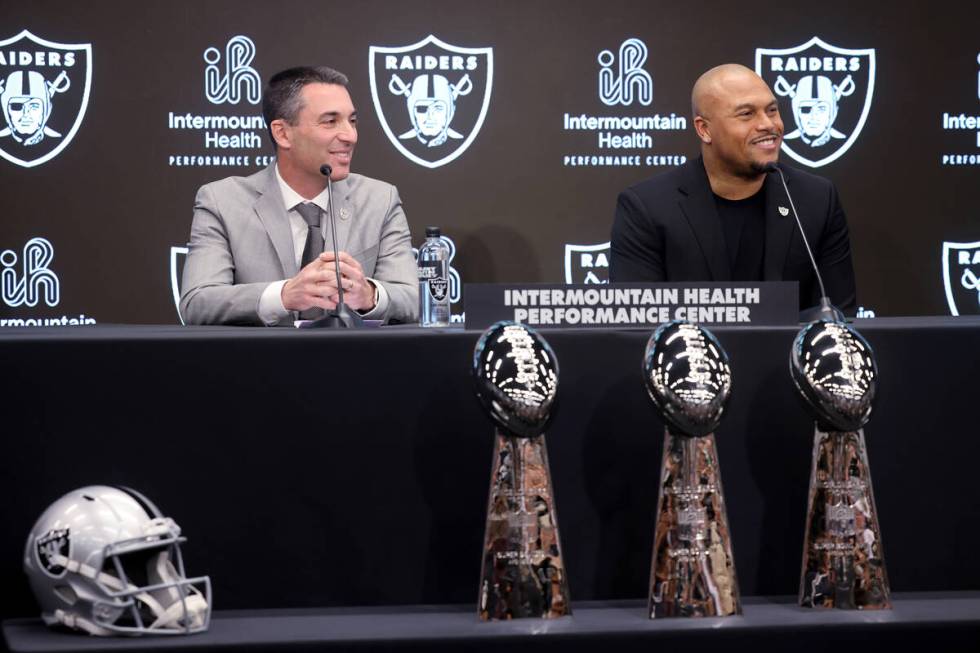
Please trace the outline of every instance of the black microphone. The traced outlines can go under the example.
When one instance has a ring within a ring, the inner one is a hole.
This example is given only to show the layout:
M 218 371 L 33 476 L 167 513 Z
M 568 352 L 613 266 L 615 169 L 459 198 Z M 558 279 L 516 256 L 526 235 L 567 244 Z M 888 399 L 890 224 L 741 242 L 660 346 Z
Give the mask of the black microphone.
M 826 292 L 823 281 L 810 246 L 805 234 L 791 195 L 788 189 L 783 172 L 774 161 L 763 165 L 763 170 L 767 173 L 778 173 L 802 238 L 808 254 L 820 288 L 820 302 L 819 307 L 810 308 L 800 312 L 801 321 L 808 322 L 824 318 L 831 321 L 845 321 L 842 312 L 831 304 Z
M 334 201 L 332 193 L 331 166 L 324 163 L 319 169 L 320 173 L 327 178 L 328 200 L 328 207 L 333 245 L 335 270 L 338 292 L 338 303 L 334 310 L 326 313 L 323 317 L 316 319 L 304 326 L 308 328 L 355 328 L 364 326 L 363 317 L 348 308 L 344 301 L 344 294 L 341 274 L 339 266 L 339 252 L 335 226 Z

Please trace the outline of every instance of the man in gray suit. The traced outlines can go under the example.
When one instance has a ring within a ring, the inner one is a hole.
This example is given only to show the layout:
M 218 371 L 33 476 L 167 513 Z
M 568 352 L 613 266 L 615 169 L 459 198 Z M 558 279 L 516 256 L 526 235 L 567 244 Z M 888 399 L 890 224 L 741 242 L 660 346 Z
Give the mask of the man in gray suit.
M 417 321 L 418 289 L 409 229 L 395 186 L 350 172 L 351 159 L 357 140 L 357 115 L 348 91 L 346 76 L 327 67 L 289 69 L 272 76 L 263 95 L 263 112 L 277 155 L 277 162 L 250 177 L 231 177 L 202 186 L 196 197 L 188 255 L 184 266 L 180 307 L 184 321 L 189 324 L 291 325 L 295 318 L 314 318 L 337 307 L 338 293 L 332 237 L 329 227 L 327 181 L 320 168 L 325 164 L 330 165 L 342 287 L 346 304 L 367 319 L 406 322 Z

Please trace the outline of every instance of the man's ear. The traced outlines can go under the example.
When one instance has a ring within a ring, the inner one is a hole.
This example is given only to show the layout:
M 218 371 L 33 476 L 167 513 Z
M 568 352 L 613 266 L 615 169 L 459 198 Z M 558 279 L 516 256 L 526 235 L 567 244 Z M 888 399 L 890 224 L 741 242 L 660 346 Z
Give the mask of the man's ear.
M 273 138 L 280 149 L 289 149 L 291 146 L 291 136 L 288 123 L 282 119 L 275 119 L 270 124 L 270 130 Z
M 707 144 L 711 143 L 710 127 L 707 119 L 700 115 L 694 116 L 694 125 L 696 133 L 703 143 Z

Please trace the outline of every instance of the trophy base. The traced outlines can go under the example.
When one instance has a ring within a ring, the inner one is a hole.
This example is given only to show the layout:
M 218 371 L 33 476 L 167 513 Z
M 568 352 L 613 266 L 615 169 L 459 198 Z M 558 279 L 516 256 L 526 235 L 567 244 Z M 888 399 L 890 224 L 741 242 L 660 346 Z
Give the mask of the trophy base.
M 496 433 L 478 604 L 479 617 L 483 620 L 503 620 L 523 618 L 557 618 L 571 614 L 567 578 L 560 547 L 558 526 L 544 435 L 533 438 L 520 438 Z
M 863 430 L 851 432 L 825 432 L 815 429 L 799 601 L 802 607 L 870 610 L 891 608 L 890 594 Z
M 665 435 L 650 587 L 649 618 L 726 616 L 742 614 L 730 535 L 714 436 L 693 437 L 673 435 L 668 431 Z

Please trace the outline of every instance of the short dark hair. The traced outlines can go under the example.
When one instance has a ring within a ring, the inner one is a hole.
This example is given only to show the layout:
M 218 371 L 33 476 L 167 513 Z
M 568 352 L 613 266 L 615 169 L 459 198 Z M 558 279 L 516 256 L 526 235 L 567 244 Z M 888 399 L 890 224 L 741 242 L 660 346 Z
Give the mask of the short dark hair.
M 317 67 L 295 67 L 277 73 L 272 76 L 264 90 L 262 105 L 263 115 L 273 147 L 277 148 L 276 141 L 272 135 L 271 124 L 274 120 L 281 119 L 293 125 L 302 107 L 301 92 L 303 87 L 312 83 L 320 83 L 340 85 L 346 88 L 349 82 L 347 76 L 337 70 L 324 66 Z

